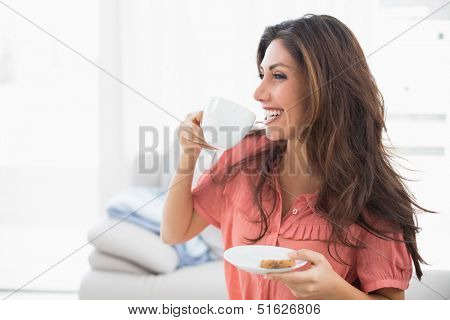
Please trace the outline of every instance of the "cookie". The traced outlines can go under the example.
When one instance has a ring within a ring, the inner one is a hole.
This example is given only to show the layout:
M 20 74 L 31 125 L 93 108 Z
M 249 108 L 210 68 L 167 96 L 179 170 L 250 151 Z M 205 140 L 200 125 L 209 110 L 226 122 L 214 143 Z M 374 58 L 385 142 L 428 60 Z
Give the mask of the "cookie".
M 272 269 L 277 269 L 294 267 L 296 263 L 295 264 L 295 260 L 289 259 L 285 259 L 287 260 L 261 260 L 260 265 L 261 268 Z

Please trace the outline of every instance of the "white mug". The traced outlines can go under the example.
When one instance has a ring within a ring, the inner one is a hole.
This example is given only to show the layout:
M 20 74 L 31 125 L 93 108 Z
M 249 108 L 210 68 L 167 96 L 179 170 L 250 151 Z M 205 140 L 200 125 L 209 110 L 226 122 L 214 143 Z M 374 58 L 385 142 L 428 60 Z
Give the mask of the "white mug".
M 201 126 L 202 127 L 205 140 L 211 146 L 221 149 L 228 149 L 239 143 L 253 126 L 255 122 L 256 116 L 254 113 L 245 107 L 223 98 L 217 97 L 212 97 L 206 107 L 204 108 Z

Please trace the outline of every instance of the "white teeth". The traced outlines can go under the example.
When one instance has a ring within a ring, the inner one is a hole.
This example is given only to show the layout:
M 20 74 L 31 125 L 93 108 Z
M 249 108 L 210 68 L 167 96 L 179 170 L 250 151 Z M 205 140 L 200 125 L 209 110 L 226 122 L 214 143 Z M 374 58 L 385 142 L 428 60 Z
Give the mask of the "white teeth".
M 280 110 L 266 110 L 266 118 L 275 117 L 281 115 L 281 113 L 284 111 Z

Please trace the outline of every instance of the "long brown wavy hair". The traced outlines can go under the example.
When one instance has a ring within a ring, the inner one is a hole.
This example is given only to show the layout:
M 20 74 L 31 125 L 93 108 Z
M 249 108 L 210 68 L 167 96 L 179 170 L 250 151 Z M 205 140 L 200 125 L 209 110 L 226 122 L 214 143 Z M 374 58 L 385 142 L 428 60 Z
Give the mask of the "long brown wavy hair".
M 330 16 L 309 14 L 298 19 L 285 21 L 275 25 L 266 27 L 261 37 L 257 51 L 257 71 L 259 69 L 267 48 L 273 40 L 280 39 L 285 47 L 298 64 L 306 79 L 308 94 L 304 99 L 306 124 L 298 137 L 305 143 L 309 162 L 313 172 L 320 178 L 321 184 L 316 203 L 316 208 L 331 225 L 330 243 L 339 243 L 351 247 L 360 247 L 347 238 L 348 226 L 355 223 L 379 238 L 404 242 L 412 258 L 418 279 L 422 277 L 421 263 L 426 263 L 417 250 L 416 235 L 421 229 L 417 226 L 416 214 L 419 211 L 436 213 L 419 206 L 405 184 L 406 179 L 395 171 L 391 163 L 394 156 L 383 144 L 382 133 L 386 130 L 383 98 L 369 69 L 363 51 L 351 30 L 339 20 Z M 266 214 L 261 203 L 261 192 L 265 184 L 271 181 L 274 165 L 279 163 L 286 149 L 287 140 L 270 142 L 269 147 L 238 162 L 227 168 L 227 177 L 235 175 L 239 171 L 249 167 L 250 163 L 257 163 L 258 178 L 254 191 L 254 200 L 261 214 L 260 235 L 251 241 L 256 242 L 264 236 L 268 228 L 268 218 L 272 212 Z M 403 240 L 397 240 L 387 235 L 388 231 L 376 227 L 364 213 L 365 210 L 374 216 L 388 222 L 395 230 L 403 232 Z M 264 131 L 251 131 L 248 136 L 263 135 Z M 274 189 L 275 202 L 277 197 Z

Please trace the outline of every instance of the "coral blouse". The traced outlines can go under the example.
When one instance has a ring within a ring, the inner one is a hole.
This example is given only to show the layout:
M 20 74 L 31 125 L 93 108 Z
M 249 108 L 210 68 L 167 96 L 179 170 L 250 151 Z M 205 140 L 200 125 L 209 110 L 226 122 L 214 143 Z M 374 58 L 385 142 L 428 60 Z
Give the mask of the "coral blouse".
M 330 235 L 331 227 L 327 221 L 320 217 L 314 208 L 318 193 L 299 195 L 288 212 L 282 218 L 280 185 L 278 179 L 275 179 L 278 199 L 278 204 L 270 217 L 269 229 L 262 239 L 253 244 L 258 245 L 266 245 L 286 247 L 296 250 L 309 249 L 323 254 L 337 273 L 348 282 L 366 293 L 382 288 L 389 287 L 405 290 L 408 286 L 412 273 L 412 260 L 404 243 L 377 238 L 354 223 L 349 227 L 352 235 L 367 246 L 363 248 L 349 248 L 342 245 L 330 246 L 333 256 L 339 255 L 348 265 L 336 261 L 328 251 L 328 243 L 324 242 Z M 248 245 L 243 237 L 251 239 L 258 237 L 260 228 L 259 224 L 251 221 L 259 219 L 260 213 L 253 201 L 252 188 L 248 175 L 238 171 L 236 176 L 224 185 L 214 184 L 208 169 L 199 177 L 197 185 L 192 191 L 194 210 L 206 221 L 221 230 L 224 250 L 241 245 Z M 280 282 L 264 279 L 262 275 L 257 275 L 241 270 L 224 260 L 225 276 L 229 299 L 288 300 L 297 299 L 288 287 Z M 236 146 L 224 152 L 213 166 L 220 170 L 265 146 L 271 140 L 263 136 L 247 136 Z M 274 204 L 273 191 L 263 187 L 262 204 L 266 212 L 270 212 Z M 390 236 L 399 239 L 403 238 L 401 233 L 391 233 Z M 308 263 L 303 269 L 309 267 Z

